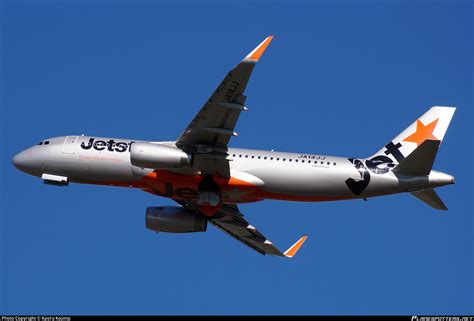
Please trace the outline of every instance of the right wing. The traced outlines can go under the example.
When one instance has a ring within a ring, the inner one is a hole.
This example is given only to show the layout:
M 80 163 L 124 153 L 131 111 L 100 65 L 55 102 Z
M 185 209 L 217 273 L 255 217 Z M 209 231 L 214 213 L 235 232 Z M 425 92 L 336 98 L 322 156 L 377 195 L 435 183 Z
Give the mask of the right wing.
M 249 247 L 263 255 L 271 255 L 291 258 L 296 254 L 306 240 L 307 236 L 302 237 L 286 251 L 282 252 L 270 241 L 245 219 L 238 209 L 237 205 L 229 204 L 223 204 L 220 210 L 210 218 L 208 218 L 210 222 L 223 231 Z M 191 209 L 197 208 L 197 205 L 191 202 L 185 202 L 179 201 L 180 204 Z
M 244 92 L 254 67 L 257 62 L 271 41 L 274 36 L 269 36 L 258 46 L 251 52 L 236 66 L 229 72 L 221 83 L 181 135 L 176 142 L 176 145 L 184 150 L 194 154 L 193 167 L 199 171 L 206 175 L 218 175 L 226 178 L 230 178 L 229 166 L 227 158 L 228 143 L 231 137 L 237 135 L 234 130 L 241 111 L 246 110 L 245 103 L 246 98 Z

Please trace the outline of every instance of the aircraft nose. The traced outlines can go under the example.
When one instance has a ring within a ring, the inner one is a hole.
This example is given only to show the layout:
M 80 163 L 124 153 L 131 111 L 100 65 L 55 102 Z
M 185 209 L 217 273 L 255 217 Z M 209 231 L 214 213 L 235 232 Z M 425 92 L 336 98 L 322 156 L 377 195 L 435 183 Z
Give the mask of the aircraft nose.
M 25 171 L 29 166 L 29 158 L 26 151 L 22 151 L 14 156 L 13 161 L 14 166 L 20 170 Z
M 15 155 L 12 161 L 13 165 L 18 169 L 26 173 L 33 175 L 35 175 L 38 170 L 38 162 L 37 157 L 32 157 L 34 156 L 31 150 L 27 149 Z

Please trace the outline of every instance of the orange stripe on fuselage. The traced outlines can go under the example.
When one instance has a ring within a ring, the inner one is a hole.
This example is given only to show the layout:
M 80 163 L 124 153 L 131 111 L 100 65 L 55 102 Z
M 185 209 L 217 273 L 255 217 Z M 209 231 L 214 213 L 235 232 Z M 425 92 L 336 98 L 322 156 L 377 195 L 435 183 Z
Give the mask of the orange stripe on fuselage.
M 198 185 L 203 178 L 201 175 L 184 175 L 162 170 L 156 170 L 135 181 L 96 181 L 87 183 L 92 184 L 114 186 L 136 188 L 142 189 L 147 192 L 156 195 L 175 199 L 188 200 L 195 200 L 197 196 Z M 244 203 L 260 201 L 266 199 L 307 202 L 332 201 L 350 199 L 350 197 L 342 196 L 302 196 L 268 192 L 253 184 L 233 177 L 227 179 L 220 177 L 213 177 L 220 188 L 223 196 L 223 202 L 230 203 Z M 238 199 L 233 197 L 232 193 L 238 193 Z
M 193 200 L 196 199 L 198 186 L 204 177 L 200 175 L 184 175 L 162 170 L 157 170 L 147 174 L 140 179 L 135 181 L 90 181 L 86 183 L 93 184 L 124 187 L 139 188 L 156 195 L 177 199 L 189 199 Z M 222 177 L 213 176 L 214 180 L 220 188 L 223 195 L 223 200 L 231 202 L 235 201 L 232 197 L 229 199 L 224 196 L 238 192 L 241 199 L 237 202 L 253 202 L 259 200 L 255 198 L 258 187 L 248 182 L 232 177 L 229 180 Z
M 254 184 L 238 179 L 234 177 L 231 177 L 227 183 L 227 185 L 235 187 L 245 187 L 256 188 L 256 186 Z

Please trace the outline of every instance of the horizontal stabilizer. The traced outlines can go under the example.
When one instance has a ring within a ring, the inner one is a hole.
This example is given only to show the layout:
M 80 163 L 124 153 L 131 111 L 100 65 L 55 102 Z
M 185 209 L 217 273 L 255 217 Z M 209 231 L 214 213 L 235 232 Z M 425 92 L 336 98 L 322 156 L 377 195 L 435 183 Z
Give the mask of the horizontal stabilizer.
M 396 174 L 414 176 L 422 176 L 429 175 L 433 165 L 440 144 L 440 140 L 425 140 L 422 144 L 415 149 L 410 155 L 404 159 L 394 168 L 393 172 Z
M 436 209 L 443 210 L 447 210 L 447 208 L 443 202 L 437 194 L 433 189 L 424 189 L 426 190 L 422 190 L 411 192 L 411 194 L 427 204 Z

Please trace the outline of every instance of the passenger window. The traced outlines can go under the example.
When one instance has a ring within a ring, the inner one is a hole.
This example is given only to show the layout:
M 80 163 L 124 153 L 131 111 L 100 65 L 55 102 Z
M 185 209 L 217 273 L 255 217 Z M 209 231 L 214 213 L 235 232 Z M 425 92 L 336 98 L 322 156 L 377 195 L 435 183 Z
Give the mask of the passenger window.
M 254 159 L 254 155 L 252 155 L 251 158 Z
M 248 158 L 248 155 L 245 155 L 245 158 Z
M 264 159 L 266 160 L 267 158 L 265 155 Z
M 270 157 L 270 160 L 273 160 L 273 157 Z
M 286 161 L 286 159 L 284 158 L 281 160 Z
M 239 157 L 241 158 L 242 156 L 240 153 Z
M 293 159 L 289 159 L 289 162 L 293 161 L 291 160 Z
M 302 160 L 302 163 L 306 162 L 304 161 L 306 160 Z
M 258 159 L 261 159 L 261 156 L 258 156 Z
M 333 165 L 336 166 L 336 162 L 334 162 Z
M 279 158 L 275 159 L 278 161 L 279 161 Z
M 330 165 L 330 162 L 327 162 L 327 165 Z
M 296 159 L 295 162 L 298 162 L 298 159 Z

